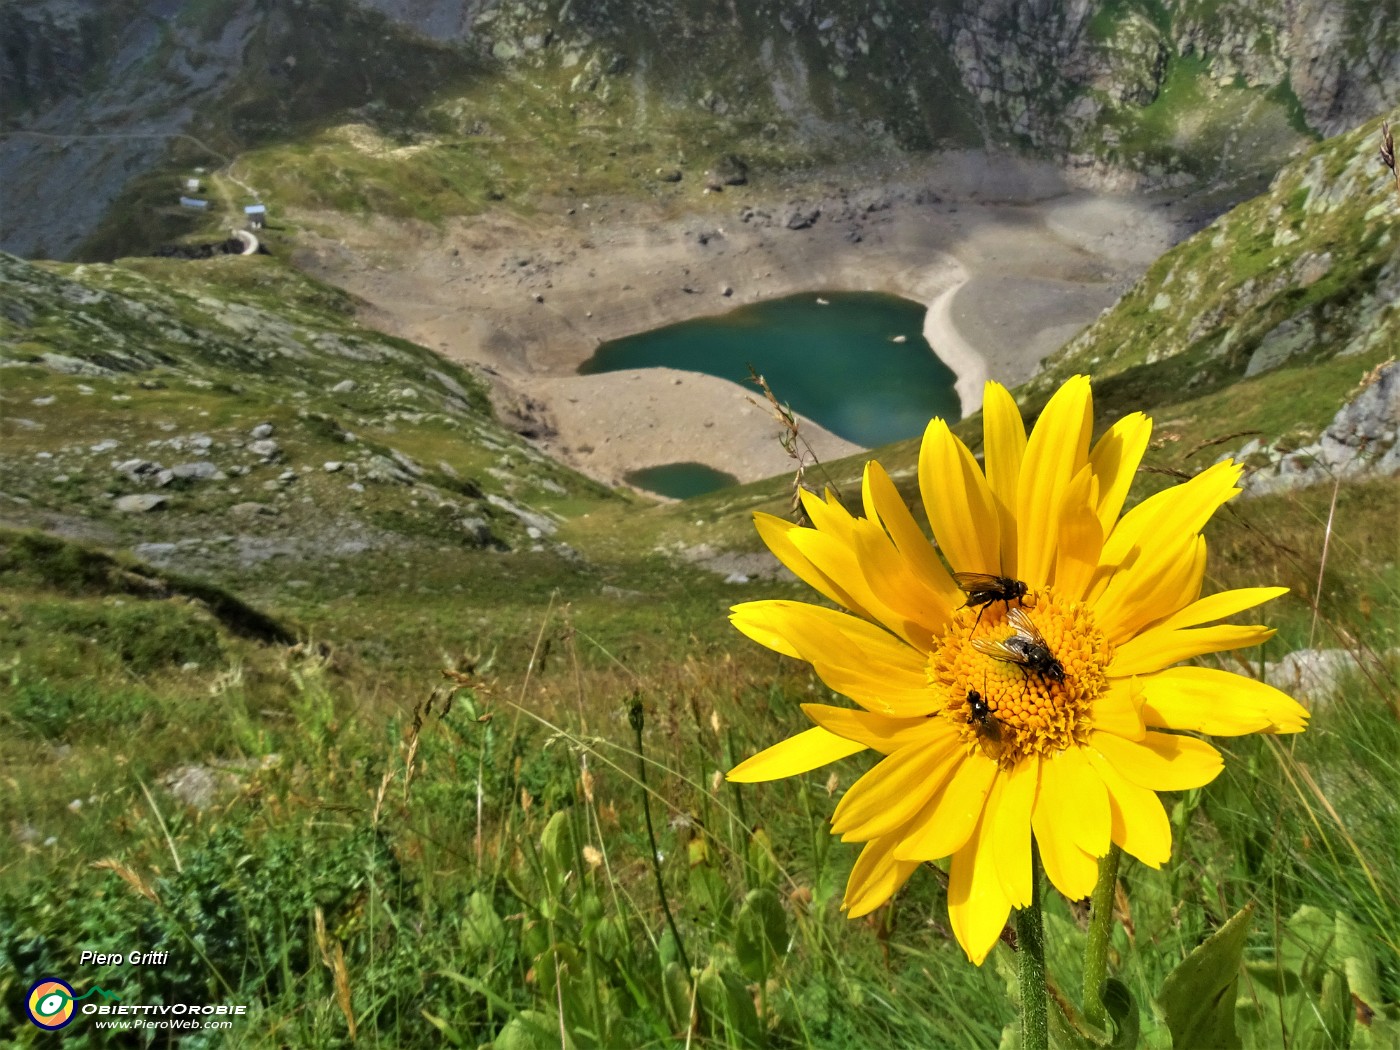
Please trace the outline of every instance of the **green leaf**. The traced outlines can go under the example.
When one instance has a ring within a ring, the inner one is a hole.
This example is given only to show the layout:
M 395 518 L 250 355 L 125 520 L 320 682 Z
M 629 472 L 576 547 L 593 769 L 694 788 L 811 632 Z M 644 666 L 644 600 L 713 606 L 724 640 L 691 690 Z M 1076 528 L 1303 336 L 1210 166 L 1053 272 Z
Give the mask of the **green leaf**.
M 1376 957 L 1370 934 L 1362 927 L 1347 916 L 1338 913 L 1336 920 L 1337 939 L 1335 946 L 1337 953 L 1342 959 L 1350 991 L 1371 1011 L 1378 1013 L 1383 1005 Z
M 1205 1047 L 1233 1050 L 1242 1046 L 1235 1027 L 1235 1000 L 1244 947 L 1253 910 L 1252 904 L 1241 910 L 1185 959 L 1165 980 L 1157 1000 L 1166 1019 L 1175 1050 L 1196 1050 Z
M 567 811 L 561 810 L 552 815 L 541 835 L 540 844 L 541 856 L 547 888 L 551 896 L 557 900 L 561 896 L 567 875 L 574 869 L 577 855 L 572 822 Z
M 687 913 L 693 913 L 693 917 L 706 917 L 718 924 L 727 924 L 733 905 L 730 889 L 722 874 L 706 864 L 690 868 L 685 902 Z
M 1323 980 L 1320 1008 L 1320 1020 L 1324 1030 L 1316 1044 L 1321 1047 L 1331 1047 L 1344 1048 L 1350 1046 L 1355 1013 L 1346 975 L 1338 969 L 1328 973 Z
M 771 839 L 761 827 L 752 833 L 748 847 L 749 859 L 759 886 L 776 888 L 780 878 L 780 869 L 772 847 Z
M 1110 1050 L 1131 1050 L 1138 1045 L 1141 1022 L 1140 1013 L 1127 986 L 1115 978 L 1108 978 L 1104 986 L 1102 1001 L 1113 1024 L 1113 1037 L 1107 1045 Z
M 462 1047 L 467 1044 L 459 1032 L 444 1019 L 431 1013 L 425 1009 L 419 1009 L 422 1016 L 437 1029 L 450 1044 L 455 1047 Z
M 532 1010 L 524 1010 L 511 1019 L 497 1036 L 493 1043 L 494 1050 L 576 1050 L 576 1045 L 566 1031 L 561 1038 L 560 1024 L 554 1015 Z
M 1050 1003 L 1049 1020 L 1052 1046 L 1059 1050 L 1133 1050 L 1138 1044 L 1140 1036 L 1140 1013 L 1127 986 L 1115 978 L 1107 978 L 1102 994 L 1102 1001 L 1112 1023 L 1107 1033 L 1088 1023 L 1080 1011 L 1053 982 L 1049 981 Z M 1002 1042 L 1003 1050 L 1008 1042 L 1004 1033 Z
M 672 961 L 665 965 L 662 977 L 663 990 L 668 1018 L 674 1033 L 684 1033 L 689 1029 L 692 997 L 692 987 L 680 963 Z
M 717 1033 L 722 1026 L 732 1038 L 726 1041 L 749 1047 L 757 1044 L 759 1031 L 759 1023 L 756 1009 L 747 988 L 735 975 L 717 970 L 712 963 L 703 970 L 697 980 L 697 996 L 704 1013 L 710 1021 L 712 1032 Z
M 787 918 L 777 893 L 767 888 L 752 891 L 746 896 L 736 921 L 735 951 L 741 970 L 752 981 L 765 981 L 771 971 L 773 962 L 786 953 L 788 942 Z
M 481 954 L 503 944 L 505 933 L 504 924 L 495 911 L 490 896 L 482 891 L 476 891 L 469 897 L 461 929 L 461 935 L 465 946 Z

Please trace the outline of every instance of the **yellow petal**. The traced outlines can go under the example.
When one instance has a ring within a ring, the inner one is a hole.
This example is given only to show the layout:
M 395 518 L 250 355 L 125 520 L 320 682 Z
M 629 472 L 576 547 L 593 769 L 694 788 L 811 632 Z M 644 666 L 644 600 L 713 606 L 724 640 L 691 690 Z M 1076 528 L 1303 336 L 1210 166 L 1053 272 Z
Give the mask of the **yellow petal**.
M 1160 627 L 1150 629 L 1118 647 L 1106 674 L 1114 677 L 1148 674 L 1183 660 L 1208 653 L 1238 649 L 1261 644 L 1276 632 L 1272 629 L 1261 626 L 1220 625 L 1212 627 L 1176 630 Z
M 1012 906 L 1019 908 L 1029 907 L 1032 900 L 1031 817 L 1040 775 L 1041 760 L 1037 754 L 1019 762 L 998 779 L 1002 786 L 999 799 L 987 807 L 987 815 L 991 822 L 990 844 L 994 854 L 1001 886 Z
M 767 547 L 795 576 L 833 602 L 853 611 L 864 612 L 842 586 L 811 563 L 809 559 L 798 550 L 791 537 L 794 532 L 806 531 L 786 520 L 766 513 L 756 512 L 754 518 L 756 529 Z
M 1098 483 L 1087 463 L 1066 488 L 1061 506 L 1058 527 L 1058 546 L 1055 557 L 1054 582 L 1058 592 L 1071 599 L 1081 599 L 1088 589 L 1099 563 L 1104 534 L 1096 510 Z
M 844 841 L 863 841 L 882 836 L 902 826 L 915 816 L 951 774 L 962 751 L 961 743 L 954 737 L 932 745 L 911 745 L 882 760 L 852 785 L 842 798 L 832 817 L 832 833 L 841 835 Z
M 1300 732 L 1306 728 L 1309 714 L 1303 707 L 1285 693 L 1265 683 L 1219 669 L 1188 666 L 1168 669 L 1139 679 L 1144 696 L 1143 716 L 1149 724 L 1169 729 L 1188 730 L 1223 736 L 1236 736 L 1256 732 L 1287 733 Z
M 1041 781 L 1036 806 L 1042 828 L 1053 822 L 1061 836 L 1081 850 L 1094 857 L 1105 855 L 1108 851 L 1111 839 L 1111 812 L 1107 790 L 1081 747 L 1070 747 L 1050 757 L 1042 764 Z
M 983 810 L 998 770 L 998 765 L 978 752 L 972 752 L 963 758 L 948 781 L 906 828 L 895 848 L 898 858 L 908 860 L 938 860 L 956 851 L 967 842 Z
M 893 855 L 891 839 L 877 839 L 868 843 L 862 851 L 851 872 L 842 906 L 848 917 L 854 919 L 869 913 L 883 904 L 906 883 L 920 863 L 899 861 Z
M 1164 537 L 1198 534 L 1218 508 L 1240 491 L 1236 485 L 1242 468 L 1226 460 L 1208 468 L 1186 482 L 1148 497 L 1122 517 L 1107 538 L 1101 559 L 1103 565 L 1110 568 L 1122 565 L 1136 548 L 1156 544 Z
M 1220 592 L 1198 600 L 1165 620 L 1160 626 L 1169 629 L 1191 627 L 1236 614 L 1288 593 L 1289 588 L 1276 586 L 1237 589 Z
M 1001 574 L 1017 579 L 1017 527 L 1015 518 L 1020 470 L 1027 442 L 1023 421 L 1015 400 L 1002 384 L 990 381 L 985 384 L 983 404 L 983 446 L 986 478 L 996 507 L 1000 526 Z
M 841 541 L 848 540 L 854 517 L 841 503 L 830 489 L 826 490 L 824 497 L 820 497 L 806 488 L 799 490 L 799 495 L 808 517 L 815 529 Z
M 1108 689 L 1091 703 L 1091 724 L 1098 730 L 1111 733 L 1129 740 L 1141 740 L 1146 732 L 1146 725 L 1142 710 L 1142 689 L 1139 678 L 1110 680 Z
M 1090 462 L 1100 482 L 1098 512 L 1104 536 L 1111 532 L 1124 503 L 1143 455 L 1149 443 L 1153 422 L 1142 413 L 1136 412 L 1122 418 L 1103 434 L 1090 453 Z
M 937 596 L 938 609 L 931 611 L 938 619 L 925 621 L 935 630 L 940 629 L 947 619 L 946 611 L 961 606 L 964 599 L 962 593 L 939 558 L 933 546 L 920 529 L 898 490 L 882 466 L 877 461 L 868 461 L 865 472 L 863 490 L 867 516 L 881 524 L 887 531 L 910 570 L 929 592 Z
M 999 524 L 992 493 L 972 454 L 941 419 L 934 419 L 927 428 L 920 451 L 919 468 L 920 487 L 925 509 L 935 540 L 955 571 L 999 574 L 1001 563 L 998 540 Z
M 1166 813 L 1156 793 L 1132 783 L 1122 776 L 1108 760 L 1092 749 L 1084 749 L 1087 759 L 1108 790 L 1112 822 L 1112 840 L 1125 851 L 1151 867 L 1159 867 L 1171 857 L 1171 826 Z
M 1105 757 L 1124 778 L 1140 786 L 1154 791 L 1185 790 L 1202 786 L 1215 778 L 1223 768 L 1223 761 L 1219 752 L 1209 744 L 1193 737 L 1149 731 L 1141 741 L 1130 741 L 1109 733 L 1091 732 L 1089 746 Z
M 925 657 L 880 628 L 844 613 L 808 604 L 782 600 L 767 600 L 740 604 L 731 609 L 731 619 L 737 629 L 761 644 L 807 661 L 826 684 L 871 711 L 895 717 L 926 715 L 943 706 L 942 698 L 928 685 Z
M 950 924 L 959 943 L 974 964 L 980 965 L 999 938 L 1009 916 L 1011 905 L 1001 886 L 996 864 L 989 845 L 985 818 L 975 825 L 965 846 L 953 856 L 949 871 L 948 902 Z
M 1155 548 L 1140 552 L 1139 556 L 1117 571 L 1093 604 L 1096 623 L 1114 644 L 1119 644 L 1131 638 L 1148 625 L 1175 611 L 1197 594 L 1205 561 L 1205 541 L 1199 534 L 1183 534 L 1175 537 L 1167 537 Z
M 853 539 L 853 530 L 843 537 L 811 529 L 798 529 L 790 533 L 789 537 L 796 549 L 818 569 L 832 579 L 838 581 L 849 596 L 848 608 L 864 617 L 877 621 L 910 641 L 902 629 L 905 619 L 889 607 L 871 588 L 859 562 Z
M 1084 376 L 1075 376 L 1063 384 L 1046 405 L 1028 440 L 1018 483 L 1017 506 L 1018 528 L 1018 576 L 1033 588 L 1048 585 L 1055 564 L 1060 510 L 1065 489 L 1087 461 L 1089 440 L 1092 426 L 1092 405 L 1089 379 Z
M 893 718 L 865 711 L 812 703 L 801 705 L 804 712 L 815 723 L 842 737 L 858 741 L 883 754 L 890 754 L 899 749 L 915 743 L 934 743 L 957 734 L 956 727 L 946 718 L 915 717 L 911 718 Z
M 814 727 L 778 743 L 747 759 L 728 772 L 727 779 L 733 782 L 748 783 L 774 780 L 803 773 L 866 749 L 863 744 L 839 737 L 820 727 Z
M 928 589 L 919 577 L 910 571 L 910 566 L 876 522 L 861 521 L 853 536 L 854 549 L 861 574 L 869 590 L 881 609 L 888 609 L 892 622 L 881 621 L 916 648 L 926 651 L 933 649 L 932 637 L 946 626 L 953 607 L 943 597 Z
M 1046 873 L 1056 888 L 1070 900 L 1079 900 L 1090 895 L 1097 880 L 1098 862 L 1078 845 L 1073 834 L 1078 799 L 1062 785 L 1062 771 L 1051 772 L 1058 763 L 1055 757 L 1043 762 L 1041 780 L 1032 817 L 1032 827 Z M 1102 805 L 1102 824 L 1104 845 L 1107 850 L 1110 817 L 1106 791 L 1095 777 Z

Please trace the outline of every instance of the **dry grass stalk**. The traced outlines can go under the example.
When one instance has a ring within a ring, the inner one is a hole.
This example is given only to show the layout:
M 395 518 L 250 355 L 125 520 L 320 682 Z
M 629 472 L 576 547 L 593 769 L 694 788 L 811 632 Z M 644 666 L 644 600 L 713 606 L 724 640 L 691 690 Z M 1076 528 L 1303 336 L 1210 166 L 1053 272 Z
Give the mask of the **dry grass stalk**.
M 138 893 L 153 904 L 160 905 L 160 900 L 153 887 L 136 872 L 115 858 L 105 858 L 90 865 L 95 869 L 112 871 Z
M 814 467 L 819 466 L 819 460 L 806 438 L 801 434 L 799 421 L 788 405 L 779 401 L 764 377 L 749 365 L 750 381 L 759 386 L 774 417 L 783 428 L 779 436 L 780 444 L 789 457 L 796 462 L 790 512 L 795 522 L 800 525 L 810 525 L 801 501 L 801 491 L 808 487 L 805 483 L 805 475 L 809 466 Z M 751 403 L 758 405 L 756 400 L 749 398 Z
M 314 909 L 314 933 L 323 964 L 332 972 L 336 1002 L 347 1022 L 349 1036 L 352 1042 L 357 1039 L 357 1027 L 353 1011 L 348 970 L 345 961 L 343 947 L 339 941 L 331 938 L 326 928 L 323 911 L 319 905 Z

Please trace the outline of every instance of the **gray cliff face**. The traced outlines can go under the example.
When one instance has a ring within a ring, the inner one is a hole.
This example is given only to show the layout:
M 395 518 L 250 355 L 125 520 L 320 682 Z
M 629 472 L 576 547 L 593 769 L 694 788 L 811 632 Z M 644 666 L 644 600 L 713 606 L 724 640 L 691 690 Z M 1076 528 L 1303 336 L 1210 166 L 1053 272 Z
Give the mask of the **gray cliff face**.
M 1395 0 L 1177 0 L 1124 2 L 983 0 L 945 0 L 931 16 L 965 84 L 982 108 L 986 127 L 1019 137 L 1039 148 L 1075 156 L 1083 163 L 1106 162 L 1143 172 L 1159 181 L 1177 171 L 1206 174 L 1202 160 L 1213 153 L 1234 153 L 1233 168 L 1250 156 L 1275 166 L 1296 146 L 1279 121 L 1324 136 L 1339 133 L 1377 115 L 1400 98 L 1400 21 Z M 1154 127 L 1167 133 L 1146 141 L 1141 131 Z M 1270 115 L 1264 99 L 1279 111 Z
M 1200 0 L 1173 3 L 1173 39 L 1178 54 L 1204 56 L 1214 78 L 1242 78 L 1249 86 L 1288 86 L 1298 99 L 1310 127 L 1325 136 L 1340 133 L 1380 113 L 1400 98 L 1400 6 L 1393 0 L 1374 2 L 1342 2 L 1338 0 L 1285 0 L 1276 4 L 1234 0 L 1208 4 Z
M 510 93 L 514 76 L 546 73 L 560 107 L 621 89 L 706 120 L 752 123 L 756 134 L 779 125 L 805 138 L 814 156 L 833 157 L 1017 142 L 1108 184 L 1167 185 L 1231 181 L 1246 173 L 1271 172 L 1312 135 L 1331 134 L 1371 118 L 1400 98 L 1400 20 L 1397 0 L 978 0 L 737 0 L 721 4 L 684 0 L 233 0 L 13 0 L 0 13 L 0 87 L 6 100 L 0 143 L 0 247 L 26 255 L 68 256 L 91 234 L 129 180 L 178 155 L 181 163 L 221 165 L 223 153 L 380 105 L 409 116 L 463 68 Z
M 107 3 L 103 0 L 53 0 L 18 4 L 0 16 L 4 45 L 0 57 L 0 91 L 6 95 L 4 138 L 0 140 L 0 184 L 4 206 L 0 211 L 0 246 L 36 256 L 66 257 L 99 223 L 131 177 L 151 168 L 167 155 L 176 136 L 198 132 L 193 126 L 198 109 L 221 94 L 230 70 L 238 68 L 256 23 L 256 4 L 249 0 L 221 5 L 219 24 L 186 22 L 178 16 L 179 2 L 152 0 Z M 191 143 L 204 164 L 217 165 L 228 162 L 223 153 Z

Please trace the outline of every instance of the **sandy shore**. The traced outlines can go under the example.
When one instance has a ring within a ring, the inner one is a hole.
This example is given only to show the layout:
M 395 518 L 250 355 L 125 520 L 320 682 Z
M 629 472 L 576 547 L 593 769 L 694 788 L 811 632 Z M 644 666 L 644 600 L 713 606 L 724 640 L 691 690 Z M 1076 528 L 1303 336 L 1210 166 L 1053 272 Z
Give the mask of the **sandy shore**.
M 568 201 L 530 220 L 504 215 L 481 216 L 439 229 L 376 221 L 354 226 L 338 216 L 309 217 L 321 234 L 295 259 L 301 267 L 366 299 L 371 323 L 479 367 L 493 382 L 500 411 L 551 454 L 599 480 L 615 484 L 630 470 L 682 461 L 698 461 L 748 481 L 790 469 L 775 420 L 749 401 L 755 392 L 712 377 L 661 370 L 579 376 L 575 370 L 606 340 L 767 298 L 817 290 L 885 291 L 929 304 L 924 336 L 955 373 L 965 415 L 979 407 L 985 378 L 1016 384 L 1033 374 L 1040 361 L 1103 311 L 1152 259 L 1200 224 L 1162 203 L 1073 190 L 1050 166 L 960 153 L 871 188 L 871 178 L 828 176 L 786 188 L 734 187 L 679 214 L 676 202 Z M 809 423 L 803 427 L 822 459 L 856 452 L 859 448 Z

